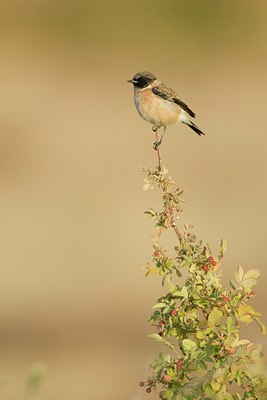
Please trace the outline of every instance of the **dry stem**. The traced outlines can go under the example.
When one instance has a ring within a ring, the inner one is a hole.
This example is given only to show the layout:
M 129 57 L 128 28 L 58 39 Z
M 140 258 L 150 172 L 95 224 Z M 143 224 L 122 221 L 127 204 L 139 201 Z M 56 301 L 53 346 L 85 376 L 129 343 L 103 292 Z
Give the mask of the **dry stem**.
M 169 209 L 171 217 L 171 223 L 173 230 L 174 230 L 179 241 L 180 242 L 182 242 L 182 236 L 179 231 L 174 220 L 173 212 L 173 208 L 171 206 Z M 158 166 L 159 172 L 162 168 L 162 162 L 160 153 L 159 146 L 156 148 L 158 160 Z M 160 142 L 159 141 L 159 136 L 158 129 L 155 130 L 156 139 L 156 143 Z
M 173 208 L 171 206 L 169 209 L 171 217 L 171 222 L 173 230 L 174 230 L 179 241 L 182 242 L 182 235 L 180 233 L 174 220 L 173 212 Z

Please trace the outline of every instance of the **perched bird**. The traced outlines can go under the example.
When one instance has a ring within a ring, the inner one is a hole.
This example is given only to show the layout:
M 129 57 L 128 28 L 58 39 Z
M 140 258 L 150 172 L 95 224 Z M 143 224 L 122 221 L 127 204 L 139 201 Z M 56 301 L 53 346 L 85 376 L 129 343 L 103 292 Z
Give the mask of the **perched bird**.
M 167 126 L 179 122 L 185 124 L 200 136 L 205 134 L 191 121 L 190 117 L 195 119 L 195 114 L 178 96 L 173 90 L 160 81 L 150 72 L 145 71 L 136 73 L 132 79 L 127 81 L 134 84 L 134 101 L 137 109 L 141 117 L 153 125 L 152 129 L 156 132 L 159 128 L 163 127 L 163 133 L 160 140 L 154 143 L 154 149 L 157 149 L 161 143 Z

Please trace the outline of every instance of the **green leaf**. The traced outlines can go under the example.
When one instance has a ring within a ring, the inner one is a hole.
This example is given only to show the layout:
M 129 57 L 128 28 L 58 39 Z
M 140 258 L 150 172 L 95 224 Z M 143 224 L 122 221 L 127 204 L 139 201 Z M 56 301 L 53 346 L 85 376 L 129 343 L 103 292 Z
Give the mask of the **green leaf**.
M 159 335 L 157 334 L 150 334 L 147 336 L 157 341 L 162 342 L 165 340 Z
M 246 279 L 241 282 L 242 287 L 245 289 L 246 293 L 250 293 L 252 288 L 257 284 L 257 280 L 255 279 Z
M 252 269 L 248 270 L 245 274 L 244 273 L 243 280 L 249 279 L 253 279 L 257 280 L 260 275 L 260 271 L 257 269 Z
M 222 368 L 218 368 L 215 372 L 213 376 L 213 379 L 216 379 L 221 377 L 225 374 L 225 370 Z
M 169 278 L 168 282 L 168 286 L 169 292 L 173 292 L 175 288 L 175 286 Z
M 214 398 L 214 394 L 215 394 L 210 384 L 207 384 L 205 387 L 205 393 L 207 396 L 211 396 L 212 400 Z
M 230 370 L 230 375 L 229 373 L 228 377 L 230 384 L 235 378 L 238 373 L 239 369 L 239 365 L 235 364 L 232 364 Z
M 150 209 L 144 212 L 144 213 L 153 216 L 151 217 L 155 217 L 157 214 L 155 210 L 151 208 Z
M 163 311 L 164 316 L 165 315 L 170 311 L 170 307 L 168 304 L 167 308 L 166 306 L 164 310 Z
M 200 339 L 204 339 L 205 337 L 205 336 L 202 331 L 198 331 L 196 335 L 197 338 Z
M 173 398 L 174 392 L 171 390 L 167 390 L 162 393 L 162 398 L 167 400 L 171 400 Z
M 221 400 L 233 400 L 233 399 L 232 395 L 228 393 L 224 393 L 222 398 L 221 396 L 220 399 Z
M 246 293 L 250 293 L 252 289 L 252 287 L 256 285 L 258 277 L 260 276 L 260 271 L 257 269 L 252 269 L 248 271 L 245 274 L 243 268 L 239 265 L 238 269 L 235 274 L 235 278 L 237 283 L 238 283 L 237 287 L 240 287 L 244 289 Z M 231 281 L 231 285 L 235 288 L 235 285 L 233 281 Z
M 188 299 L 188 291 L 186 286 L 183 286 L 182 290 L 181 291 L 182 294 L 185 299 Z
M 219 322 L 221 317 L 222 317 L 223 313 L 217 308 L 213 308 L 213 309 L 210 313 L 208 319 L 208 326 L 214 328 L 217 323 Z
M 194 352 L 196 350 L 197 346 L 197 344 L 193 341 L 190 339 L 184 339 L 182 342 L 182 346 L 184 350 L 184 351 L 186 354 L 190 354 Z
M 181 290 L 178 290 L 173 293 L 173 296 L 178 297 L 180 297 L 188 299 L 188 294 L 187 287 L 185 286 L 183 286 Z
M 234 280 L 230 280 L 230 284 L 233 289 L 236 289 L 237 285 L 238 286 L 236 282 Z
M 174 268 L 173 267 L 175 264 L 174 260 L 170 259 L 166 262 L 165 267 L 168 269 Z
M 153 308 L 154 309 L 161 308 L 165 308 L 167 304 L 165 303 L 158 303 L 154 305 Z
M 258 277 L 260 276 L 260 271 L 256 269 L 251 269 L 244 274 L 242 281 L 240 283 L 247 293 L 250 293 L 253 286 L 254 287 L 256 285 Z
M 241 340 L 239 340 L 236 345 L 237 346 L 247 345 L 251 343 L 249 340 L 243 339 Z
M 237 310 L 237 316 L 238 320 L 247 323 L 245 324 L 249 324 L 253 321 L 252 319 L 250 309 L 253 308 L 248 305 L 244 304 L 240 304 L 240 305 Z
M 246 314 L 244 315 L 240 317 L 239 316 L 239 321 L 243 322 L 247 324 L 251 324 L 249 323 L 253 322 L 253 320 L 251 316 L 252 315 Z
M 262 356 L 262 346 L 258 344 L 254 344 L 250 350 L 250 354 L 253 361 L 258 361 Z
M 186 399 L 182 394 L 178 393 L 177 393 L 175 397 L 174 396 L 173 400 L 186 400 Z
M 220 245 L 220 254 L 221 258 L 223 257 L 227 249 L 227 244 L 226 240 L 223 240 L 222 238 Z
M 228 330 L 234 326 L 234 320 L 232 316 L 229 316 L 227 319 L 226 323 Z
M 161 337 L 160 335 L 156 334 L 150 334 L 147 336 L 155 340 L 156 341 L 160 342 L 164 344 L 168 347 L 172 349 L 173 351 L 175 348 L 175 346 L 168 341 Z
M 182 273 L 177 269 L 175 270 L 178 277 L 182 277 Z
M 151 366 L 152 371 L 155 373 L 160 373 L 165 369 L 165 365 L 161 362 L 154 362 Z
M 171 358 L 170 354 L 160 353 L 159 358 L 160 356 L 160 359 L 166 363 L 170 363 L 171 362 Z
M 255 317 L 254 318 L 255 322 L 257 323 L 260 328 L 263 335 L 266 335 L 266 327 L 260 319 L 261 318 Z
M 234 399 L 237 400 L 242 400 L 242 398 L 240 394 L 239 393 L 235 393 L 234 395 Z
M 198 360 L 197 363 L 199 366 L 201 368 L 206 370 L 207 368 L 207 366 L 205 362 L 201 360 Z
M 235 278 L 237 283 L 240 283 L 242 280 L 244 275 L 244 271 L 241 265 L 239 265 L 237 270 L 235 274 Z
M 215 379 L 212 379 L 211 382 L 211 386 L 214 392 L 218 392 L 220 390 L 221 386 Z
M 261 316 L 261 314 L 256 312 L 250 305 L 244 304 L 240 304 L 237 310 L 237 314 L 238 320 L 244 322 L 248 324 L 252 322 L 253 320 L 254 319 L 258 324 L 259 318 L 257 317 Z

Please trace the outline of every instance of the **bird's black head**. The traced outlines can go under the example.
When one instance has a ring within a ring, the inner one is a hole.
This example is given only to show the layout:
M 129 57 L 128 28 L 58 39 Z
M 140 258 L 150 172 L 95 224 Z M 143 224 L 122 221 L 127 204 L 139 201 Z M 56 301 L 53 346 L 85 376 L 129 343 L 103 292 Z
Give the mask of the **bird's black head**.
M 152 73 L 146 71 L 142 72 L 137 72 L 131 80 L 128 80 L 128 82 L 133 83 L 136 88 L 141 89 L 142 89 L 148 86 L 152 83 L 157 79 Z

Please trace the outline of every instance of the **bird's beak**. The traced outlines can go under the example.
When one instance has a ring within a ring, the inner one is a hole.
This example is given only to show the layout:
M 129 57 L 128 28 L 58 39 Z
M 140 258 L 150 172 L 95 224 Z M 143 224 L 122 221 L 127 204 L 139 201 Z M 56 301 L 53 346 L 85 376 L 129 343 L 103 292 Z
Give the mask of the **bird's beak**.
M 127 82 L 135 84 L 136 82 L 137 84 L 137 81 L 133 79 L 128 80 Z

